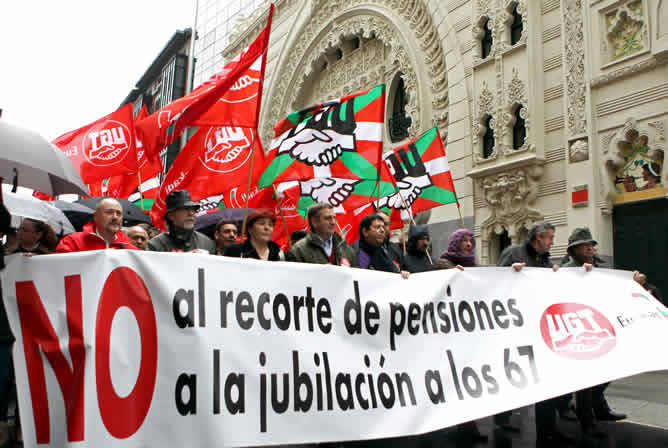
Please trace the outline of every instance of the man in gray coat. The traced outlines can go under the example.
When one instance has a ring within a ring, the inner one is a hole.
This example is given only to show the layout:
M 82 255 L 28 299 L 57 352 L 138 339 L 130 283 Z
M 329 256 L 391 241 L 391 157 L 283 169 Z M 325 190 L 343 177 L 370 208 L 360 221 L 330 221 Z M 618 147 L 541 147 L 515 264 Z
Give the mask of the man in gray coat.
M 551 263 L 549 251 L 554 241 L 555 227 L 547 222 L 541 222 L 536 224 L 529 230 L 528 239 L 522 243 L 508 247 L 501 253 L 497 266 L 512 266 L 514 270 L 518 272 L 524 267 L 533 267 L 550 268 L 555 271 L 560 267 Z M 572 411 L 567 410 L 571 394 L 564 396 L 552 398 L 535 404 L 537 445 L 542 446 L 562 446 L 575 442 L 574 438 L 559 431 L 556 424 L 556 415 L 558 410 L 562 418 L 575 419 L 575 415 L 571 415 Z M 510 412 L 495 415 L 495 424 L 502 426 L 509 426 Z
M 216 243 L 205 235 L 194 230 L 195 219 L 195 215 L 199 207 L 197 203 L 193 202 L 189 194 L 186 190 L 177 190 L 170 193 L 166 199 L 166 212 L 164 216 L 168 228 L 168 232 L 160 234 L 153 238 L 148 243 L 148 251 L 175 252 L 200 252 L 214 254 L 216 253 Z

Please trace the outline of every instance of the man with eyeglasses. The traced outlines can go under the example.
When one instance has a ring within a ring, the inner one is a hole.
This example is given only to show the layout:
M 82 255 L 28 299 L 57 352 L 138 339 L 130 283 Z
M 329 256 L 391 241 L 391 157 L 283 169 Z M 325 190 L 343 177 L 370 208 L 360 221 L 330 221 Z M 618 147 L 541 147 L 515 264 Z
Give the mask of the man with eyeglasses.
M 164 218 L 167 224 L 168 232 L 160 234 L 153 238 L 148 243 L 148 250 L 152 251 L 169 252 L 190 252 L 216 254 L 216 243 L 205 235 L 194 230 L 195 219 L 195 215 L 199 207 L 197 203 L 192 200 L 189 194 L 186 190 L 177 190 L 170 193 L 166 199 L 166 211 Z

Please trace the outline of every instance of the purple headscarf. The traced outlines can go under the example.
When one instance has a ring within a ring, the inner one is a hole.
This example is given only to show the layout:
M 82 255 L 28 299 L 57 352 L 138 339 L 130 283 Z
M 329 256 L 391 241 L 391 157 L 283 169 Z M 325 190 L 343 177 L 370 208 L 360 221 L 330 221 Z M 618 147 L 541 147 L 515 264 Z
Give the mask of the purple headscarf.
M 440 256 L 454 263 L 466 267 L 476 267 L 475 252 L 468 254 L 461 251 L 461 244 L 465 237 L 467 236 L 471 237 L 472 241 L 473 250 L 475 250 L 475 241 L 473 233 L 468 229 L 463 228 L 457 230 L 450 235 L 448 245 L 448 250 Z

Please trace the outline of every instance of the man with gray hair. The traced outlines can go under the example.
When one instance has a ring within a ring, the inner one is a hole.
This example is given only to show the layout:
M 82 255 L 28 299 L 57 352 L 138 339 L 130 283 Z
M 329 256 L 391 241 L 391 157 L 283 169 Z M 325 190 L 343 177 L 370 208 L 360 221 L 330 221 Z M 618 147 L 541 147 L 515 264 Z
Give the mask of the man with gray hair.
M 555 227 L 547 222 L 538 222 L 529 231 L 527 240 L 521 244 L 513 245 L 504 249 L 499 258 L 496 266 L 512 266 L 515 271 L 519 272 L 524 266 L 531 267 L 550 268 L 555 271 L 560 267 L 551 263 L 549 251 L 554 241 Z M 562 396 L 549 399 L 535 404 L 537 444 L 541 446 L 552 444 L 558 446 L 575 442 L 574 438 L 559 431 L 556 424 L 557 410 L 562 418 L 574 420 L 578 417 L 567 407 L 572 394 Z M 500 426 L 514 428 L 510 424 L 510 412 L 495 415 L 495 423 Z

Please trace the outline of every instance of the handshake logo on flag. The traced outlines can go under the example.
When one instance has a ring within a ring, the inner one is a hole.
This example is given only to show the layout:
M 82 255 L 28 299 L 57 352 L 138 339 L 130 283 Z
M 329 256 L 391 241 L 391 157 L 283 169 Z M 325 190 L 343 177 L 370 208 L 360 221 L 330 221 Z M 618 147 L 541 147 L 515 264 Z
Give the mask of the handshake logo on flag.
M 108 121 L 103 128 L 94 128 L 89 131 L 84 138 L 84 154 L 90 163 L 97 166 L 107 166 L 119 163 L 128 153 L 130 137 L 130 132 L 125 125 L 116 121 Z
M 390 171 L 396 181 L 398 189 L 397 193 L 381 198 L 377 208 L 389 207 L 395 209 L 405 209 L 411 206 L 421 194 L 423 189 L 433 185 L 432 180 L 428 173 L 426 168 L 414 143 L 408 145 L 411 157 L 409 158 L 404 147 L 395 152 L 388 152 L 384 157 Z
M 330 103 L 310 119 L 301 123 L 290 130 L 278 147 L 277 154 L 288 154 L 296 160 L 311 166 L 325 166 L 330 165 L 342 155 L 344 151 L 356 151 L 356 141 L 355 136 L 356 124 L 354 116 L 354 102 L 350 100 L 343 104 L 339 103 Z M 341 111 L 345 107 L 343 120 L 341 116 Z
M 210 129 L 207 134 L 205 142 L 206 150 L 203 161 L 204 165 L 210 170 L 218 172 L 227 172 L 235 170 L 246 162 L 250 156 L 250 140 L 243 128 L 233 127 L 216 127 Z

